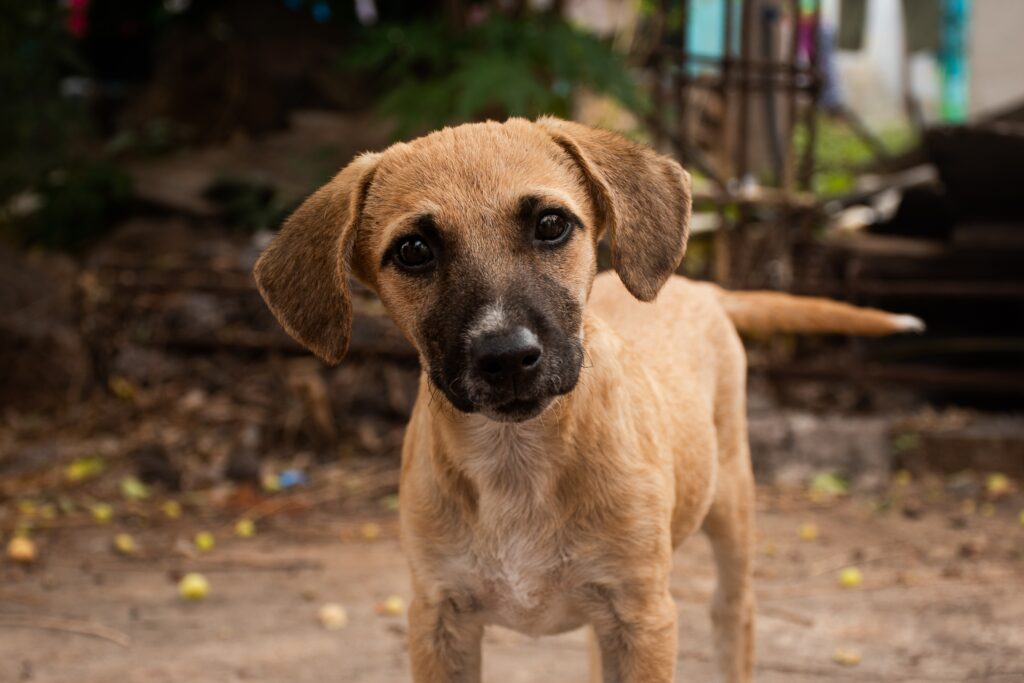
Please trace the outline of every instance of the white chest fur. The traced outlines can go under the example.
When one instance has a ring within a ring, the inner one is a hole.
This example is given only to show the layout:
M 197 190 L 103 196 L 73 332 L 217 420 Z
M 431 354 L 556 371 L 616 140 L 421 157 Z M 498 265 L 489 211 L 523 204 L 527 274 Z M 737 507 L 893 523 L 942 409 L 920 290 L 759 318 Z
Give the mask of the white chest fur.
M 543 417 L 520 425 L 497 423 L 482 418 L 473 421 L 466 433 L 468 457 L 463 460 L 467 473 L 477 485 L 479 497 L 476 524 L 461 556 L 453 558 L 446 570 L 449 580 L 472 595 L 490 621 L 525 633 L 538 634 L 558 632 L 578 625 L 579 620 L 572 607 L 570 596 L 574 573 L 571 545 L 556 522 L 556 463 L 561 454 L 546 440 Z

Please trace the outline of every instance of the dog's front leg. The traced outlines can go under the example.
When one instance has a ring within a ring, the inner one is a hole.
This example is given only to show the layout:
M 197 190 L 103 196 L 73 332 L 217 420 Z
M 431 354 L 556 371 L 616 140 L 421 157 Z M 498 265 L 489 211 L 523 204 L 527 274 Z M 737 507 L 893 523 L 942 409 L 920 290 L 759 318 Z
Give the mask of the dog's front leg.
M 675 603 L 667 590 L 649 594 L 627 594 L 603 588 L 598 591 L 605 598 L 603 608 L 599 609 L 592 623 L 600 650 L 601 676 L 592 673 L 592 680 L 607 683 L 672 683 L 675 674 L 677 639 L 677 611 Z
M 481 645 L 483 626 L 478 617 L 462 610 L 454 599 L 444 598 L 435 604 L 425 596 L 417 594 L 409 608 L 409 628 L 412 677 L 414 683 L 481 683 Z

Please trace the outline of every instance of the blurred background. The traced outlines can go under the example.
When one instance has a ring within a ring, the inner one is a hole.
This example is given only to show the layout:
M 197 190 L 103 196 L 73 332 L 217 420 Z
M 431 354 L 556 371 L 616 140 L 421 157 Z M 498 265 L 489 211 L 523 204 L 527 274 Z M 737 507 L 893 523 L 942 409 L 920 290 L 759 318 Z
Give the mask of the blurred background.
M 923 317 L 924 335 L 876 340 L 781 335 L 749 339 L 751 439 L 760 492 L 760 680 L 1024 680 L 1024 600 L 1014 590 L 1024 571 L 1024 197 L 1018 178 L 1024 159 L 1024 3 L 1006 0 L 321 0 L 0 0 L 0 542 L 0 679 L 31 681 L 323 680 L 386 682 L 406 680 L 403 619 L 407 580 L 396 540 L 397 472 L 400 442 L 419 379 L 418 359 L 370 292 L 358 288 L 352 348 L 342 366 L 327 368 L 297 346 L 276 324 L 254 288 L 250 268 L 290 210 L 358 153 L 460 122 L 551 114 L 613 129 L 676 157 L 696 179 L 692 239 L 681 273 L 727 285 L 825 296 Z M 499 631 L 488 647 L 490 681 L 583 680 L 585 649 L 579 633 L 536 643 Z M 673 588 L 683 613 L 681 670 L 695 681 L 712 675 L 705 605 L 714 583 L 706 546 L 698 539 L 685 549 Z

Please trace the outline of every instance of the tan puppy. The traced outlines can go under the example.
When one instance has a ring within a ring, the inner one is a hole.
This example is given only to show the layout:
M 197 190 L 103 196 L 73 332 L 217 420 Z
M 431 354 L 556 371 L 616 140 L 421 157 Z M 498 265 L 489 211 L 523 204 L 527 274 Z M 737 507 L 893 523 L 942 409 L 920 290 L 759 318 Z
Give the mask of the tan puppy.
M 611 133 L 549 118 L 458 126 L 357 159 L 298 209 L 256 265 L 255 277 L 267 302 L 286 330 L 326 361 L 338 362 L 346 351 L 351 319 L 345 269 L 378 293 L 391 316 L 420 354 L 424 374 L 404 444 L 400 495 L 403 544 L 411 566 L 414 596 L 409 615 L 413 680 L 422 683 L 479 682 L 483 627 L 494 623 L 538 636 L 589 625 L 596 637 L 595 682 L 666 683 L 675 678 L 677 626 L 669 579 L 673 548 L 700 527 L 710 535 L 720 579 L 712 610 L 718 664 L 725 681 L 750 681 L 753 664 L 754 599 L 751 586 L 753 486 L 746 430 L 744 352 L 730 316 L 750 327 L 885 333 L 912 328 L 916 319 L 782 295 L 734 294 L 672 276 L 684 253 L 690 207 L 688 175 L 675 162 Z M 596 241 L 608 232 L 616 273 L 596 277 Z

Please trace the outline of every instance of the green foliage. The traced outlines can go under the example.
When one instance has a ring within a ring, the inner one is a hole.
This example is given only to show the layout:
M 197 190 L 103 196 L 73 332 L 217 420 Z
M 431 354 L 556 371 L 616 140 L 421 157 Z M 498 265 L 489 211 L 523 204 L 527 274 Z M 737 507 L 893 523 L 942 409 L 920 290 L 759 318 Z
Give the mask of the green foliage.
M 4 95 L 0 103 L 0 237 L 19 245 L 31 245 L 78 250 L 109 229 L 133 196 L 129 176 L 110 162 L 97 159 L 85 143 L 90 125 L 84 105 L 60 94 L 61 79 L 85 72 L 63 25 L 60 3 L 0 0 L 0 77 Z
M 415 130 L 486 117 L 535 116 L 546 113 L 569 116 L 573 91 L 578 85 L 614 97 L 632 110 L 641 110 L 646 106 L 621 56 L 597 36 L 546 14 L 518 20 L 496 13 L 475 26 L 460 31 L 441 21 L 382 26 L 367 31 L 345 61 L 346 65 L 378 74 L 386 92 L 377 107 L 380 114 L 397 122 L 399 137 Z
M 9 204 L 6 219 L 0 223 L 0 229 L 10 241 L 23 245 L 33 245 L 71 250 L 80 250 L 109 230 L 126 209 L 132 197 L 131 179 L 119 167 L 105 162 L 88 162 L 74 165 L 66 169 L 53 170 L 27 190 L 15 196 Z
M 61 76 L 76 71 L 78 64 L 70 41 L 62 25 L 59 3 L 0 0 L 0 80 L 3 90 L 0 107 L 0 200 L 20 191 L 58 164 L 73 135 L 81 129 L 84 119 L 79 108 L 59 95 L 58 84 Z
M 825 196 L 841 195 L 853 191 L 857 174 L 863 168 L 875 160 L 871 150 L 848 126 L 836 119 L 823 115 L 818 118 L 813 191 Z M 895 127 L 879 132 L 879 139 L 890 154 L 897 154 L 910 148 L 915 143 L 911 130 L 905 127 Z M 804 125 L 795 129 L 795 143 L 797 151 L 805 149 L 808 142 L 808 131 Z
M 815 475 L 810 482 L 809 489 L 811 493 L 828 496 L 839 496 L 846 495 L 849 491 L 850 485 L 847 479 L 841 475 L 835 472 L 822 472 Z
M 272 186 L 254 182 L 231 175 L 225 175 L 216 179 L 204 192 L 205 198 L 218 206 L 220 217 L 226 226 L 236 230 L 249 232 L 277 228 L 283 220 L 295 207 L 283 205 Z

